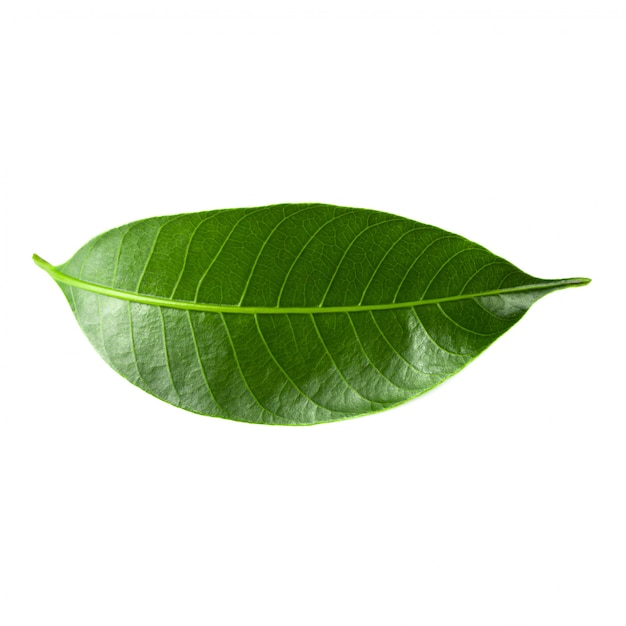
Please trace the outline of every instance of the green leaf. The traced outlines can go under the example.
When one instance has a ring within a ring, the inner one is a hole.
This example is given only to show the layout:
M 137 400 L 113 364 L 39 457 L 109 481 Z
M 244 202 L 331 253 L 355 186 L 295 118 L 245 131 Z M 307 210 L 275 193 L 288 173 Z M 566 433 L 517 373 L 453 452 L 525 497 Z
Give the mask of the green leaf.
M 318 204 L 286 204 L 265 207 L 223 210 L 144 219 L 106 232 L 87 243 L 66 263 L 55 268 L 34 254 L 34 261 L 54 278 L 64 292 L 83 331 L 106 362 L 129 381 L 166 402 L 197 413 L 256 423 L 294 425 L 334 421 L 388 409 L 419 395 L 456 373 L 517 322 L 537 299 L 554 290 L 589 283 L 588 279 L 543 280 L 529 276 L 507 261 L 460 236 L 398 216 L 375 211 Z

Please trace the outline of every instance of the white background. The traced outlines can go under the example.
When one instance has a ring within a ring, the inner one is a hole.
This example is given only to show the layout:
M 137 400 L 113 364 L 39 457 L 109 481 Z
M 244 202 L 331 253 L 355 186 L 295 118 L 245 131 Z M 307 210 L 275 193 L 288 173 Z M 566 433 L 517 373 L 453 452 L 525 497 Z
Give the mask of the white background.
M 248 2 L 131 2 L 3 2 L 0 17 L 0 202 L 2 221 L 0 503 L 0 622 L 4 625 L 196 624 L 347 625 L 624 625 L 626 621 L 626 434 L 624 400 L 623 212 L 626 207 L 626 18 L 623 3 L 597 2 Z M 107 368 L 83 337 L 58 287 L 29 260 L 34 251 L 58 265 L 90 238 L 116 225 L 160 214 L 305 200 L 386 210 L 463 234 L 541 277 L 591 276 L 591 286 L 550 295 L 466 370 L 424 397 L 384 414 L 307 429 L 253 426 L 186 413 L 146 395 Z

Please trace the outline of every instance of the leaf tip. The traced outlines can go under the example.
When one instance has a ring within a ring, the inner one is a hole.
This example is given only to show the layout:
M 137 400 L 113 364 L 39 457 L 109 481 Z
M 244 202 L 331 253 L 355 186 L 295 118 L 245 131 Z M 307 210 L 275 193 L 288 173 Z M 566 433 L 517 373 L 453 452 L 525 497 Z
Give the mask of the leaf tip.
M 575 278 L 572 278 L 567 281 L 568 282 L 570 286 L 583 286 L 587 285 L 592 282 L 592 279 L 584 277 L 579 277 Z

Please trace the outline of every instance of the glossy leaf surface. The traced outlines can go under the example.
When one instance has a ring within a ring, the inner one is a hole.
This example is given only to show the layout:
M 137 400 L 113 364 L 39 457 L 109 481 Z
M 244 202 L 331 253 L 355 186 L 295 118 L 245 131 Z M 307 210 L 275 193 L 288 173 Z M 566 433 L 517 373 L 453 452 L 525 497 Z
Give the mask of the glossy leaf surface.
M 460 236 L 398 216 L 375 211 L 316 204 L 289 204 L 254 208 L 222 210 L 146 219 L 108 231 L 87 243 L 66 263 L 54 268 L 37 256 L 33 257 L 61 286 L 83 331 L 104 360 L 129 381 L 168 403 L 197 413 L 265 424 L 309 424 L 338 420 L 387 409 L 423 393 L 460 370 L 518 321 L 536 300 L 553 290 L 589 283 L 587 279 L 543 280 L 531 277 L 507 261 Z

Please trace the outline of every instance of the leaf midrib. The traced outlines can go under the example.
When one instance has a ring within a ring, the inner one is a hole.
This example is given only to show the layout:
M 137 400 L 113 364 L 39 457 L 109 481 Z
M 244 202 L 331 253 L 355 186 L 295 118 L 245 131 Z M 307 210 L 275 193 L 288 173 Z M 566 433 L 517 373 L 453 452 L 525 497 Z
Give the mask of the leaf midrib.
M 587 285 L 591 279 L 581 277 L 548 281 L 526 285 L 437 298 L 412 301 L 365 305 L 294 307 L 277 306 L 273 307 L 222 305 L 170 299 L 156 296 L 152 296 L 120 290 L 88 282 L 65 274 L 34 253 L 32 260 L 58 282 L 102 295 L 133 302 L 190 311 L 200 311 L 220 313 L 257 314 L 305 314 L 328 313 L 345 313 L 367 311 L 399 309 L 484 297 L 541 290 L 552 290 Z

